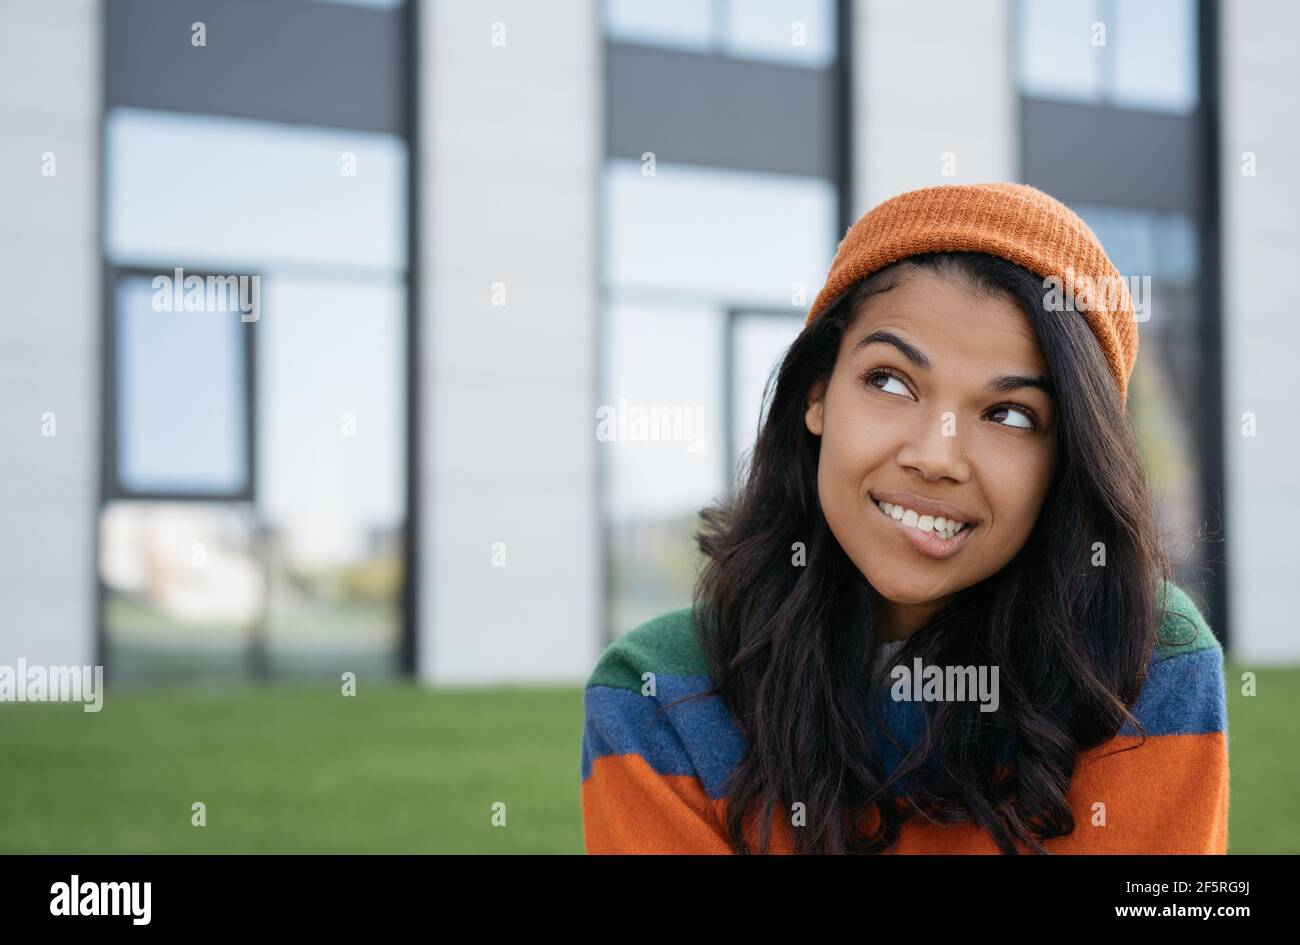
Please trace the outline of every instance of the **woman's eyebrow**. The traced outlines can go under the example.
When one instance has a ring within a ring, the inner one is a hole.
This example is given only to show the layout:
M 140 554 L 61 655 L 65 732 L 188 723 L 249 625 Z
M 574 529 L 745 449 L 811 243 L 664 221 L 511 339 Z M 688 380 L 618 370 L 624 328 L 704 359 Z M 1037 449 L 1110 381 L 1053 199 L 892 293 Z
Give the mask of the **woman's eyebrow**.
M 986 388 L 991 391 L 1005 393 L 1019 389 L 1029 387 L 1040 389 L 1050 397 L 1055 398 L 1053 385 L 1048 377 L 1041 375 L 1005 375 L 992 378 L 986 383 Z
M 883 330 L 878 330 L 868 335 L 856 344 L 853 350 L 854 355 L 858 351 L 874 343 L 885 343 L 895 347 L 916 366 L 929 369 L 931 363 L 927 356 L 918 349 L 891 332 Z
M 1054 389 L 1050 378 L 1043 375 L 1013 374 L 993 377 L 987 382 L 986 389 L 996 392 L 1005 393 L 1028 387 L 1039 389 L 1054 399 Z M 885 343 L 893 346 L 918 367 L 927 368 L 931 366 L 930 360 L 924 353 L 895 334 L 886 330 L 878 330 L 869 334 L 855 345 L 854 353 L 875 343 Z

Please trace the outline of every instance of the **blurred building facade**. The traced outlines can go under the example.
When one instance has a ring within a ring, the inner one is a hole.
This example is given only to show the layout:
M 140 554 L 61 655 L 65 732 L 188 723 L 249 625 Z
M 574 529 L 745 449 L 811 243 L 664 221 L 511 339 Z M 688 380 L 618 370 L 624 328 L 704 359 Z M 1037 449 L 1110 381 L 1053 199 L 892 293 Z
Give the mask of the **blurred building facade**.
M 1285 46 L 1300 12 L 1279 2 L 1077 0 L 493 3 L 293 0 L 0 0 L 1 270 L 15 303 L 0 327 L 0 516 L 0 662 L 103 663 L 113 680 L 412 674 L 430 684 L 582 679 L 607 641 L 688 599 L 698 562 L 692 538 L 698 511 L 726 493 L 753 442 L 768 373 L 798 330 L 845 229 L 875 203 L 909 187 L 1019 179 L 1057 194 L 1089 220 L 1124 275 L 1152 277 L 1131 404 L 1176 570 L 1240 659 L 1296 660 L 1300 649 L 1282 600 L 1300 558 L 1275 524 L 1292 510 L 1296 383 L 1282 362 L 1299 333 L 1268 278 L 1300 239 L 1291 221 L 1300 136 L 1275 116 L 1300 87 L 1300 70 Z M 227 311 L 158 311 L 153 279 L 175 273 L 259 278 L 260 317 L 248 322 Z

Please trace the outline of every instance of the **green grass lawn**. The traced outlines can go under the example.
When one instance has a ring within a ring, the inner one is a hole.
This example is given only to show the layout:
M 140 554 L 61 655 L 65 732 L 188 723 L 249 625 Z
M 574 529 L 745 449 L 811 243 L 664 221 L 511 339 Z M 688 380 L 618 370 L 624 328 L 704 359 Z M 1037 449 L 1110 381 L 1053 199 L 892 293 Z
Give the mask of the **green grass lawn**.
M 70 704 L 0 704 L 0 756 L 4 763 L 0 797 L 0 852 L 380 852 L 577 853 L 582 851 L 579 780 L 582 705 L 577 687 L 429 691 L 410 684 L 364 685 L 356 697 L 343 698 L 335 686 L 291 684 L 244 688 L 109 689 L 102 713 L 86 713 Z M 1240 668 L 1229 665 L 1231 792 L 1230 851 L 1300 853 L 1300 669 L 1259 670 L 1257 697 L 1240 696 Z M 207 827 L 191 827 L 191 805 L 200 800 L 207 806 Z M 506 826 L 492 826 L 492 808 L 505 803 Z
M 260 688 L 108 690 L 101 713 L 86 713 L 75 704 L 0 704 L 0 752 L 4 770 L 0 801 L 0 852 L 381 852 L 582 853 L 579 777 L 582 706 L 578 687 L 428 691 L 409 684 L 365 685 L 364 678 L 355 697 L 342 697 L 336 685 L 280 684 Z M 191 827 L 191 804 L 206 804 L 207 827 Z M 505 803 L 506 826 L 492 826 L 493 804 Z

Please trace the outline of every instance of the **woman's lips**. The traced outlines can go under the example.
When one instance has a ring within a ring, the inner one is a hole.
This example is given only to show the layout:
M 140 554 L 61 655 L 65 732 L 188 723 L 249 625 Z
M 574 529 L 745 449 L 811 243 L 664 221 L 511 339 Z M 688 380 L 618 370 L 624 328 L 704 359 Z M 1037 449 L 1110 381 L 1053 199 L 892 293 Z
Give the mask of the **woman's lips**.
M 900 520 L 896 520 L 886 512 L 873 500 L 872 504 L 880 515 L 902 533 L 902 537 L 909 542 L 916 551 L 927 557 L 938 560 L 944 560 L 955 554 L 963 547 L 970 535 L 979 525 L 967 525 L 951 539 L 944 539 L 934 532 L 924 532 L 914 527 L 906 525 Z

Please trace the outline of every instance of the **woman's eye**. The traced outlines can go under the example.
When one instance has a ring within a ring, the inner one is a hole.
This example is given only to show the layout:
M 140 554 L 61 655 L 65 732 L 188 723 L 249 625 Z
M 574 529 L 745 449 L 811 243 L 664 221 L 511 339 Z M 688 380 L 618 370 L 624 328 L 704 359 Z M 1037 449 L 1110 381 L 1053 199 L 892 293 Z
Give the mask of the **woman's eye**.
M 872 385 L 883 391 L 909 397 L 911 396 L 909 389 L 900 379 L 888 372 L 878 371 L 870 375 L 868 381 Z M 894 385 L 894 389 L 890 390 L 888 385 Z
M 998 414 L 1007 414 L 1008 418 L 1015 417 L 1020 417 L 1019 421 L 1013 422 L 1009 422 L 1004 425 L 1026 429 L 1034 429 L 1036 424 L 1033 418 L 1026 412 L 1014 407 L 1006 406 L 997 408 L 992 412 L 991 416 L 995 416 Z

